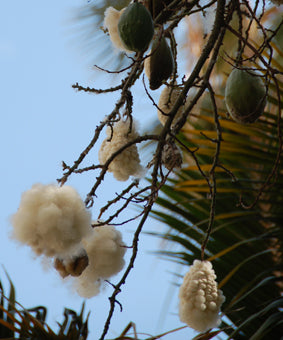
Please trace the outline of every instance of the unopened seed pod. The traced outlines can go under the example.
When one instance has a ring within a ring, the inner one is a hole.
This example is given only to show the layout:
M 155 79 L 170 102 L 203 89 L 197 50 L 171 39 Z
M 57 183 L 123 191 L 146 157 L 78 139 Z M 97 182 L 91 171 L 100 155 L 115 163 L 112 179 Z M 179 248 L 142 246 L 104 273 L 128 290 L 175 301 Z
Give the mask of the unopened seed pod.
M 137 52 L 144 51 L 149 45 L 154 33 L 154 26 L 151 14 L 142 4 L 138 2 L 134 2 L 127 7 L 122 14 L 119 19 L 118 24 L 118 31 L 121 39 L 123 43 L 128 50 Z
M 266 90 L 261 78 L 257 75 L 251 72 L 244 69 L 239 69 L 235 68 L 230 74 L 227 80 L 225 91 L 225 100 L 228 111 L 230 115 L 236 122 L 243 123 L 252 123 L 256 121 L 262 114 L 264 110 L 266 103 Z
M 145 72 L 149 80 L 150 88 L 153 90 L 158 89 L 162 85 L 162 81 L 167 80 L 171 75 L 173 71 L 174 62 L 172 52 L 165 38 L 163 37 L 159 38 L 158 35 L 153 41 L 150 57 L 146 58 L 144 66 L 145 68 Z

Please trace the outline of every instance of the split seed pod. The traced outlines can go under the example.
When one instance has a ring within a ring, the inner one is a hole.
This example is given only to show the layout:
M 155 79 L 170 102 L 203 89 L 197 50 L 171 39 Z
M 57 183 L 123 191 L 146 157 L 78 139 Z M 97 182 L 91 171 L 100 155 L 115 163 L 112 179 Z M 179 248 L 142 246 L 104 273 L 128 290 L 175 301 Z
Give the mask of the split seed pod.
M 171 75 L 173 71 L 174 62 L 172 52 L 165 38 L 161 36 L 161 39 L 157 36 L 153 41 L 150 57 L 146 58 L 144 65 L 145 72 L 149 80 L 150 85 L 150 89 L 153 90 L 158 89 L 162 85 L 162 81 L 167 80 Z
M 69 259 L 64 260 L 66 259 L 55 258 L 54 263 L 54 267 L 60 274 L 62 278 L 63 278 L 70 275 L 75 277 L 80 276 L 87 266 L 88 266 L 89 262 L 88 257 L 86 252 L 84 251 L 82 255 Z
M 225 99 L 227 108 L 230 115 L 236 122 L 243 123 L 252 123 L 256 121 L 262 114 L 264 112 L 264 108 L 266 104 L 266 90 L 261 78 L 257 75 L 249 71 L 243 69 L 239 69 L 235 68 L 230 74 L 227 80 L 225 91 Z

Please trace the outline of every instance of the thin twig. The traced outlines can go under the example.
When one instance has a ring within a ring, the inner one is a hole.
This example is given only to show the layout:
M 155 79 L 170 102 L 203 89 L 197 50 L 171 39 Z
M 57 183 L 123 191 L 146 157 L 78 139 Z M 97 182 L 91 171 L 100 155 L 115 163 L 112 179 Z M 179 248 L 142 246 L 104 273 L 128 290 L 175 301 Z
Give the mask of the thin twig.
M 103 93 L 114 92 L 119 90 L 123 88 L 123 84 L 118 85 L 118 86 L 105 89 L 97 89 L 88 87 L 84 87 L 76 83 L 77 84 L 73 84 L 72 87 L 73 88 L 79 91 L 83 91 L 86 92 L 99 94 Z
M 220 148 L 221 147 L 222 135 L 221 126 L 218 117 L 218 112 L 216 103 L 215 99 L 215 95 L 211 86 L 208 82 L 207 86 L 212 104 L 215 127 L 217 134 L 217 138 L 215 141 L 216 145 L 215 152 L 213 159 L 213 163 L 209 172 L 210 181 L 209 182 L 209 186 L 211 194 L 211 198 L 210 213 L 208 226 L 206 231 L 206 235 L 202 243 L 201 248 L 201 259 L 204 260 L 205 258 L 205 250 L 213 227 L 215 215 L 216 203 L 216 195 L 217 191 L 215 171 L 216 167 L 219 162 Z

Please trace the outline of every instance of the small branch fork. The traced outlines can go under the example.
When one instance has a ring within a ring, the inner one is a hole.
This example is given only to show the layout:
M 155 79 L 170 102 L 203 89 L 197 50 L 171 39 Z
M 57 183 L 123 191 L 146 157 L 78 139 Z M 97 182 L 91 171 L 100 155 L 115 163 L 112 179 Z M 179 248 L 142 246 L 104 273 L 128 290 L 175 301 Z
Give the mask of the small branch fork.
M 105 126 L 109 124 L 119 116 L 119 112 L 120 110 L 126 102 L 129 89 L 135 82 L 138 78 L 138 74 L 141 68 L 142 59 L 142 55 L 140 52 L 137 56 L 136 61 L 133 66 L 127 77 L 123 80 L 121 84 L 122 88 L 120 98 L 116 104 L 114 110 L 106 117 L 108 118 L 103 121 L 96 127 L 94 135 L 91 141 L 87 147 L 82 152 L 79 157 L 63 176 L 57 180 L 61 186 L 65 184 L 69 177 L 79 166 L 90 151 L 93 148 L 99 137 L 101 132 Z M 112 89 L 108 92 L 112 92 L 113 87 Z M 93 89 L 93 92 L 98 92 Z M 119 85 L 117 90 L 120 89 Z M 106 92 L 103 90 L 101 93 Z

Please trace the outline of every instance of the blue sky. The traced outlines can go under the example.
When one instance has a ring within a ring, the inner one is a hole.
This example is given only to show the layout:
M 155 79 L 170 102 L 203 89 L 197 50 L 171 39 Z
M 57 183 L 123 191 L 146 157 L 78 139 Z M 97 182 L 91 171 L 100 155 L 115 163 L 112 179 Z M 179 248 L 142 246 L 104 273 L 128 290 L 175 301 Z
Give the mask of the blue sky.
M 20 246 L 9 238 L 11 228 L 9 218 L 17 209 L 22 192 L 28 189 L 35 183 L 55 183 L 57 178 L 61 176 L 61 160 L 71 165 L 92 137 L 96 124 L 108 113 L 112 110 L 116 99 L 115 95 L 96 96 L 75 92 L 70 86 L 76 82 L 87 86 L 104 87 L 111 86 L 115 80 L 93 70 L 90 55 L 85 54 L 72 25 L 72 18 L 80 7 L 89 5 L 87 1 L 54 0 L 42 2 L 31 0 L 0 1 L 0 85 L 1 135 L 1 193 L 0 264 L 4 266 L 16 286 L 17 300 L 27 308 L 42 305 L 48 306 L 48 323 L 56 330 L 56 321 L 62 321 L 63 308 L 67 307 L 79 311 L 83 300 L 73 292 L 62 281 L 53 269 L 42 265 L 42 261 L 34 258 L 32 252 L 26 247 Z M 159 241 L 143 234 L 140 239 L 140 250 L 135 266 L 118 298 L 124 307 L 122 313 L 117 309 L 107 338 L 118 336 L 124 327 L 131 321 L 136 322 L 138 332 L 155 334 L 182 326 L 177 317 L 177 292 L 170 283 L 173 278 L 169 271 L 179 271 L 176 265 L 161 261 L 148 253 L 160 246 Z M 90 339 L 96 339 L 100 335 L 109 307 L 108 297 L 113 291 L 108 287 L 102 294 L 89 300 L 85 309 L 91 311 L 90 322 Z M 137 118 L 143 117 L 142 125 L 151 120 L 154 110 L 150 103 L 145 103 L 143 89 L 139 87 L 135 98 Z M 84 198 L 94 181 L 94 174 L 83 176 L 73 176 L 68 184 L 73 185 Z M 110 174 L 106 178 L 99 193 L 98 204 L 110 198 L 114 190 L 121 188 L 121 184 L 117 183 Z M 129 243 L 135 227 L 134 223 L 122 228 L 124 240 Z M 193 333 L 188 329 L 164 338 L 170 340 L 178 339 L 184 336 L 188 339 Z M 152 220 L 147 223 L 146 230 L 158 230 L 158 223 Z M 8 284 L 1 267 L 0 276 L 7 291 Z M 89 162 L 94 163 L 97 159 L 97 150 L 93 150 Z M 93 209 L 94 217 L 98 211 L 95 205 Z M 172 296 L 171 302 L 167 304 L 168 296 Z

